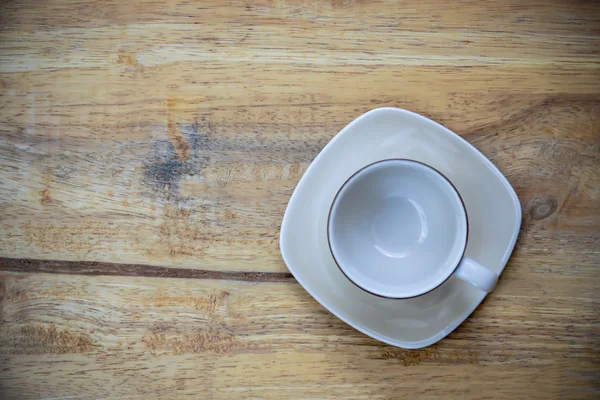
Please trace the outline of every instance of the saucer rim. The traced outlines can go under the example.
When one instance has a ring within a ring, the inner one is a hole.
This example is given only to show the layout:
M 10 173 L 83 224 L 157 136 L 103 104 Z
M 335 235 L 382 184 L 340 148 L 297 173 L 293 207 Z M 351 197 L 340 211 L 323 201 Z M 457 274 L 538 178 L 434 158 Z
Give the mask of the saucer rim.
M 279 244 L 281 255 L 288 269 L 301 286 L 322 306 L 334 315 L 355 329 L 379 341 L 395 346 L 408 349 L 417 349 L 429 346 L 443 339 L 465 321 L 482 302 L 488 293 L 480 291 L 478 299 L 474 300 L 471 307 L 452 323 L 430 338 L 419 341 L 407 342 L 391 338 L 376 332 L 365 326 L 360 325 L 344 317 L 320 298 L 303 279 L 299 277 L 286 254 L 284 240 L 289 222 L 289 210 L 296 197 L 296 193 L 302 189 L 306 184 L 305 176 L 313 169 L 318 160 L 326 156 L 326 150 L 334 146 L 343 134 L 364 119 L 370 116 L 391 111 L 420 119 L 428 123 L 432 123 L 446 133 L 454 136 L 471 151 L 475 153 L 494 173 L 498 177 L 509 194 L 515 206 L 515 228 L 506 251 L 499 264 L 501 266 L 498 275 L 500 276 L 513 252 L 520 229 L 522 217 L 522 209 L 515 191 L 506 178 L 494 164 L 474 146 L 457 134 L 439 123 L 422 115 L 405 109 L 393 107 L 381 107 L 366 112 L 354 119 L 335 135 L 319 153 L 311 163 L 294 189 L 285 211 L 280 230 L 280 239 Z M 407 299 L 393 299 L 400 302 Z

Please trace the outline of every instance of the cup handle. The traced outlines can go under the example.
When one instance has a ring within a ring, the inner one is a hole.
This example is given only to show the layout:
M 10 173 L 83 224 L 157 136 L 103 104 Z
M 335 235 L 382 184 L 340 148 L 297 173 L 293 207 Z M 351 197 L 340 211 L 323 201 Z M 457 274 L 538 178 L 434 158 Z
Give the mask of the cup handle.
M 470 284 L 487 293 L 492 292 L 496 285 L 498 279 L 498 275 L 475 261 L 465 256 L 454 273 L 457 277 Z

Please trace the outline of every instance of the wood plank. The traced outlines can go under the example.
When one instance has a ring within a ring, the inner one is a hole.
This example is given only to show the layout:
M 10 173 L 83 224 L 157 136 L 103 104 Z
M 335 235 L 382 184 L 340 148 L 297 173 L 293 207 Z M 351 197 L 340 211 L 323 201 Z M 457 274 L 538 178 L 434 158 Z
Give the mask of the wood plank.
M 197 398 L 395 398 L 412 395 L 421 398 L 592 398 L 600 395 L 600 297 L 600 3 L 591 1 L 458 2 L 257 0 L 228 2 L 55 0 L 35 2 L 19 0 L 0 4 L 0 398 L 120 397 Z M 364 111 L 381 106 L 396 106 L 422 113 L 462 135 L 500 168 L 517 191 L 523 210 L 522 229 L 513 254 L 494 293 L 449 337 L 426 349 L 405 352 L 363 336 L 320 307 L 291 277 L 279 255 L 278 235 L 287 200 L 309 163 L 342 127 Z
M 0 141 L 0 170 L 2 174 L 0 253 L 5 256 L 171 265 L 191 268 L 257 271 L 285 271 L 278 252 L 279 228 L 285 207 L 295 185 L 310 161 L 343 124 L 371 106 L 356 111 L 355 105 L 336 105 L 312 109 L 305 124 L 305 108 L 290 110 L 284 121 L 277 121 L 277 115 L 285 115 L 283 108 L 253 110 L 251 118 L 254 122 L 226 121 L 228 115 L 244 113 L 243 108 L 215 111 L 218 121 L 211 116 L 181 117 L 183 122 L 167 113 L 167 126 L 152 123 L 147 129 L 120 123 L 121 116 L 115 117 L 112 124 L 99 126 L 98 136 L 80 131 L 98 126 L 70 126 L 58 118 L 56 125 L 7 123 Z M 554 241 L 557 236 L 585 234 L 597 244 L 600 209 L 598 198 L 600 162 L 599 138 L 600 100 L 592 95 L 552 96 L 529 95 L 517 96 L 495 94 L 485 105 L 458 97 L 456 105 L 439 115 L 450 115 L 446 125 L 460 132 L 490 158 L 506 175 L 517 191 L 527 218 L 520 241 L 521 246 L 534 247 L 541 241 Z M 329 128 L 328 117 L 338 111 L 344 115 Z M 390 104 L 411 108 L 410 104 Z
M 503 2 L 499 4 L 419 2 L 322 2 L 278 1 L 203 3 L 141 1 L 130 3 L 59 0 L 33 6 L 25 0 L 3 4 L 0 69 L 0 255 L 9 257 L 99 261 L 236 271 L 285 272 L 277 244 L 282 215 L 292 190 L 315 155 L 344 125 L 363 112 L 378 106 L 401 106 L 432 117 L 470 140 L 503 171 L 516 189 L 528 218 L 520 252 L 569 237 L 572 242 L 600 240 L 598 229 L 600 82 L 600 9 L 595 2 Z
M 523 292 L 502 281 L 494 295 L 448 338 L 429 348 L 410 352 L 382 344 L 352 329 L 323 309 L 294 281 L 262 283 L 216 280 L 6 273 L 1 275 L 0 386 L 8 398 L 28 398 L 77 396 L 100 397 L 148 396 L 171 398 L 189 396 L 215 398 L 254 396 L 269 398 L 294 397 L 388 398 L 411 394 L 427 398 L 476 396 L 486 398 L 539 398 L 592 396 L 600 392 L 598 362 L 599 301 L 593 293 L 550 295 Z M 584 288 L 591 278 L 583 276 L 580 283 Z

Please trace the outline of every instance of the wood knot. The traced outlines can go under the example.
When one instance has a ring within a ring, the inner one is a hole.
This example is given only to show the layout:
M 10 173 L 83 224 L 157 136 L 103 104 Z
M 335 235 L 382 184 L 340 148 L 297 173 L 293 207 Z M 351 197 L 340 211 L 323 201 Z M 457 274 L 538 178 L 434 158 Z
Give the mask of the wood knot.
M 529 213 L 533 219 L 537 221 L 547 218 L 553 214 L 557 210 L 558 204 L 557 199 L 551 196 L 544 197 L 540 197 L 534 198 L 531 202 L 529 209 Z

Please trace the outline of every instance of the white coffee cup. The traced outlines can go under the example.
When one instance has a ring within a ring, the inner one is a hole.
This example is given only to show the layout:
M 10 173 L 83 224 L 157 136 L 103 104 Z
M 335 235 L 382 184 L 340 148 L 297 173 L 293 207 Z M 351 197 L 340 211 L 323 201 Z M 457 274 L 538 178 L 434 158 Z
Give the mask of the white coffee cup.
M 440 286 L 453 274 L 457 277 L 488 293 L 494 289 L 498 275 L 464 255 L 468 237 L 468 223 L 466 210 L 460 195 L 450 181 L 434 168 L 416 161 L 403 159 L 390 159 L 373 163 L 361 169 L 348 179 L 340 189 L 331 206 L 328 221 L 328 239 L 333 258 L 346 277 L 360 288 L 375 295 L 390 298 L 410 298 L 425 294 Z

